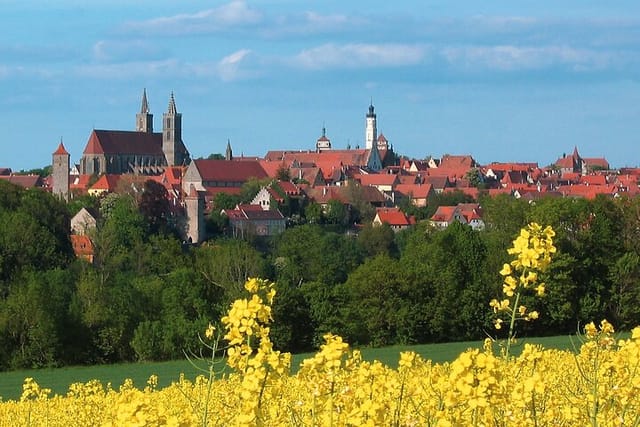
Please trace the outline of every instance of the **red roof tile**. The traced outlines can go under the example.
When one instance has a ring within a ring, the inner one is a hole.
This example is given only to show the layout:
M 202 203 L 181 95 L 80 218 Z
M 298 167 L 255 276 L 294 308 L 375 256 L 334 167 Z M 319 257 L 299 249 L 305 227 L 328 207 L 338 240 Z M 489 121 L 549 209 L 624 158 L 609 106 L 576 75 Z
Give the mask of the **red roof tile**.
M 201 159 L 193 161 L 199 172 L 203 182 L 217 181 L 220 182 L 245 182 L 252 178 L 262 179 L 269 177 L 258 161 L 252 160 L 235 161 Z
M 61 141 L 57 149 L 53 154 L 54 155 L 67 155 L 69 154 L 66 150 L 62 142 Z
M 162 148 L 162 133 L 152 133 L 129 131 L 99 130 L 93 130 L 84 151 L 84 154 L 109 154 L 136 155 L 151 154 L 160 156 L 164 155 Z

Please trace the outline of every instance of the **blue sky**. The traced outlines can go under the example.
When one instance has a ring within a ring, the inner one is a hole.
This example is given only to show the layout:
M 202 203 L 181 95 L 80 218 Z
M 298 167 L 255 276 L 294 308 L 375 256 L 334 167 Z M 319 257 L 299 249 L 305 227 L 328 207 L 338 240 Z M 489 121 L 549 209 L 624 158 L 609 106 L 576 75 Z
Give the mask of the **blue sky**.
M 143 88 L 147 92 L 157 131 L 173 91 L 178 109 L 183 115 L 183 139 L 194 158 L 223 152 L 229 139 L 235 155 L 262 156 L 270 149 L 312 149 L 324 125 L 335 149 L 364 144 L 365 115 L 371 99 L 378 115 L 378 128 L 399 153 L 418 158 L 448 154 L 471 154 L 481 163 L 496 161 L 527 161 L 547 165 L 576 146 L 584 157 L 606 157 L 614 167 L 640 165 L 640 1 L 607 2 L 582 0 L 492 1 L 399 1 L 325 0 L 199 1 L 95 0 L 29 1 L 0 0 L 0 117 L 0 165 L 17 170 L 45 166 L 62 138 L 74 162 L 78 162 L 92 129 L 133 130 Z

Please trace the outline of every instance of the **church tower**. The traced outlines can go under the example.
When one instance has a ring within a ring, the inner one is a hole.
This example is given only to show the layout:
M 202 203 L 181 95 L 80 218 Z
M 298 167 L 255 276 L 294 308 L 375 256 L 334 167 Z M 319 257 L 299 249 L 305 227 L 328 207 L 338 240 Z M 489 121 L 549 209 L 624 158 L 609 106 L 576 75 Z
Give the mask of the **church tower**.
M 165 154 L 168 166 L 182 165 L 185 160 L 184 146 L 181 139 L 181 130 L 182 126 L 181 119 L 181 113 L 178 113 L 176 107 L 173 92 L 171 94 L 167 113 L 163 113 L 163 151 Z
M 371 101 L 368 112 L 366 116 L 365 144 L 365 149 L 372 149 L 377 143 L 377 122 L 376 115 L 374 112 L 374 107 Z
M 332 149 L 331 148 L 331 144 L 330 139 L 326 137 L 326 129 L 323 125 L 322 132 L 322 136 L 317 140 L 316 145 L 316 151 L 319 152 Z
M 233 160 L 233 156 L 230 140 L 228 140 L 225 155 L 225 160 L 229 161 Z
M 67 201 L 69 200 L 69 185 L 70 163 L 70 156 L 61 141 L 57 149 L 52 156 L 52 173 L 53 187 L 52 191 L 54 195 Z
M 136 131 L 138 132 L 153 133 L 153 115 L 149 111 L 146 92 L 146 87 L 143 91 L 140 113 L 136 114 Z

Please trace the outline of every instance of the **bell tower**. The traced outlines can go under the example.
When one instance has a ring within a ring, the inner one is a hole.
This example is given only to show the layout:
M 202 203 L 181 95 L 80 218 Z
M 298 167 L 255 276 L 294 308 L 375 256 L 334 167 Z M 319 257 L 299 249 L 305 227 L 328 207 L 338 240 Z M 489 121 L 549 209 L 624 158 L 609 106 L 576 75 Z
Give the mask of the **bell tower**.
M 365 142 L 365 149 L 372 149 L 375 144 L 377 144 L 377 120 L 376 115 L 374 111 L 374 107 L 371 100 L 368 112 L 366 116 Z
M 136 131 L 138 132 L 153 133 L 153 116 L 149 110 L 146 92 L 146 87 L 143 91 L 140 113 L 136 114 Z
M 167 165 L 170 166 L 181 165 L 185 159 L 183 144 L 181 138 L 181 128 L 182 130 L 181 113 L 177 112 L 174 95 L 172 91 L 167 112 L 163 114 L 163 151 L 167 161 Z

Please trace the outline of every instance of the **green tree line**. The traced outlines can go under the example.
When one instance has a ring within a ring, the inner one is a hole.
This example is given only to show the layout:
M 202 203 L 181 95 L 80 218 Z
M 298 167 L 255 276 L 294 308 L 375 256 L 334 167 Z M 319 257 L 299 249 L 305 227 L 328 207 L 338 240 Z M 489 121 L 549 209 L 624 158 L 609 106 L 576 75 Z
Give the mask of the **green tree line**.
M 332 224 L 307 223 L 287 228 L 283 234 L 270 239 L 237 240 L 219 236 L 197 247 L 182 244 L 161 189 L 148 181 L 142 194 L 110 195 L 101 199 L 81 198 L 67 204 L 38 189 L 25 190 L 0 181 L 0 369 L 179 358 L 198 349 L 198 336 L 210 322 L 215 322 L 241 292 L 245 278 L 258 276 L 275 281 L 277 288 L 272 336 L 277 349 L 298 352 L 314 349 L 328 330 L 341 335 L 352 344 L 367 346 L 480 339 L 495 334 L 488 301 L 499 296 L 502 286 L 498 272 L 509 257 L 506 251 L 522 226 L 532 221 L 554 227 L 558 252 L 544 278 L 548 296 L 522 302 L 531 310 L 540 311 L 540 319 L 524 326 L 523 335 L 551 335 L 575 332 L 579 325 L 605 317 L 622 330 L 640 324 L 640 206 L 640 199 L 594 199 L 549 198 L 530 203 L 503 196 L 481 200 L 486 228 L 481 232 L 457 223 L 438 231 L 424 222 L 396 234 L 389 227 L 364 225 L 357 236 L 336 231 Z M 69 238 L 70 218 L 82 205 L 100 213 L 97 229 L 90 234 L 96 246 L 94 263 L 74 258 Z

